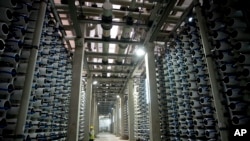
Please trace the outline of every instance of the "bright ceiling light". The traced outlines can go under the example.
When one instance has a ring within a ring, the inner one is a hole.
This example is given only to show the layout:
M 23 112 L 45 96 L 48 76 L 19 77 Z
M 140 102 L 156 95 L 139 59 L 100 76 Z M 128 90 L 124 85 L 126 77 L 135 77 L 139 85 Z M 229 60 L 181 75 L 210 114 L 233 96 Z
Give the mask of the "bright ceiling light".
M 145 50 L 141 48 L 138 48 L 136 51 L 136 55 L 139 56 L 143 56 L 145 54 Z
M 117 94 L 117 98 L 120 98 L 119 94 L 118 96 Z
M 96 85 L 98 82 L 97 81 L 93 81 L 93 85 Z
M 193 17 L 189 17 L 188 20 L 190 22 L 194 21 L 193 20 Z

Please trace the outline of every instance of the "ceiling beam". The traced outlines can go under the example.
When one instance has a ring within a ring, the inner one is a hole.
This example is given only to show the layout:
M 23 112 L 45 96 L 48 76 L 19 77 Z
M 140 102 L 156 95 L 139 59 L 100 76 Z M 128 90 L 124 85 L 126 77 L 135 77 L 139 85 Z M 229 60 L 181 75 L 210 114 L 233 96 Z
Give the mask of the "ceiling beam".
M 158 11 L 162 11 L 162 14 L 160 15 L 158 15 L 154 18 L 156 18 L 154 21 L 152 26 L 151 27 L 149 33 L 151 34 L 147 34 L 146 39 L 144 40 L 151 42 L 153 42 L 156 38 L 161 28 L 164 23 L 165 21 L 166 23 L 166 17 L 169 17 L 170 12 L 172 11 L 174 6 L 176 2 L 176 0 L 172 0 L 167 3 L 166 2 L 166 7 L 160 6 L 160 9 L 156 10 Z
M 169 19 L 169 15 L 174 6 L 176 2 L 176 0 L 171 0 L 167 2 L 169 3 L 157 3 L 152 13 L 149 18 L 153 20 L 153 23 L 146 35 L 143 45 L 147 45 L 149 42 L 153 42 L 157 36 L 157 33 L 158 35 L 160 29 L 166 20 L 168 17 Z M 142 58 L 138 60 L 136 64 L 132 69 L 132 70 L 129 74 L 129 75 L 126 79 L 123 87 L 120 92 L 120 94 L 122 94 L 127 86 L 127 84 L 129 80 L 136 70 L 137 66 L 143 62 L 144 61 L 144 57 L 140 57 Z M 167 7 L 164 7 L 165 6 Z
M 187 7 L 181 16 L 179 20 L 176 24 L 174 28 L 173 28 L 169 34 L 171 35 L 175 33 L 176 33 L 176 31 L 187 16 L 192 10 L 194 6 L 193 2 L 188 6 L 190 7 Z M 166 38 L 165 41 L 168 41 L 169 39 L 170 38 Z
M 117 44 L 123 44 L 138 45 L 143 45 L 143 43 L 142 42 L 132 41 L 125 41 L 112 38 L 108 39 L 110 40 L 106 40 L 99 38 L 92 38 L 86 37 L 85 40 L 85 42 L 89 42 L 102 43 Z
M 129 25 L 125 22 L 122 22 L 112 21 L 112 25 L 122 26 L 133 27 L 147 28 L 149 27 L 145 24 L 135 23 L 133 25 Z M 79 19 L 79 22 L 84 23 L 99 24 L 101 24 L 101 20 L 86 19 Z
M 75 5 L 75 1 L 73 0 L 67 0 L 68 4 L 68 6 L 66 5 L 70 10 L 69 9 L 70 17 L 71 19 L 74 24 L 73 25 L 73 26 L 75 30 L 76 35 L 78 38 L 82 38 L 83 36 L 81 27 L 79 23 L 78 24 L 77 14 L 78 16 L 77 11 L 77 7 Z
M 127 67 L 131 67 L 134 65 L 130 64 L 120 64 L 110 63 L 104 64 L 106 63 L 101 63 L 91 62 L 87 62 L 89 66 L 90 65 L 94 65 L 107 66 L 116 66 Z
M 89 70 L 90 72 L 95 73 L 110 73 L 115 74 L 113 73 L 126 74 L 130 73 L 127 71 L 121 71 L 107 70 L 95 70 L 91 69 L 93 70 Z
M 83 10 L 83 14 L 85 15 L 92 16 L 100 16 L 102 14 L 103 10 L 101 7 L 94 7 L 86 6 L 82 6 Z M 136 12 L 132 12 L 131 17 L 135 19 L 147 19 L 153 16 L 150 16 L 150 13 L 144 13 Z M 72 10 L 69 10 L 67 5 L 61 4 L 56 4 L 56 8 L 58 9 L 58 13 L 67 13 Z M 128 11 L 114 10 L 112 10 L 114 17 L 119 18 L 124 18 Z M 167 17 L 164 17 L 166 22 L 171 23 L 173 23 L 177 22 L 175 17 L 171 16 Z M 77 6 L 77 7 L 79 11 L 81 7 L 79 6 Z M 81 19 L 82 18 L 78 19 L 81 20 Z
M 123 54 L 109 53 L 95 52 L 87 52 L 86 50 L 85 54 L 86 56 L 97 57 L 107 57 L 105 56 L 112 57 L 121 57 L 125 58 L 130 57 L 135 57 L 135 55 L 129 54 Z
M 94 80 L 103 81 L 108 82 L 106 83 L 111 82 L 112 82 L 119 81 L 117 82 L 121 81 L 125 81 L 126 78 L 117 78 L 109 77 L 105 78 L 101 77 L 93 77 Z
M 131 2 L 132 1 L 122 0 L 111 0 L 109 1 L 113 4 L 126 6 L 130 6 Z M 155 5 L 152 3 L 146 3 L 140 2 L 136 2 L 135 5 L 137 7 L 144 7 L 148 9 L 150 9 Z M 106 1 L 104 0 L 85 0 L 85 2 L 92 2 L 99 3 L 103 3 Z

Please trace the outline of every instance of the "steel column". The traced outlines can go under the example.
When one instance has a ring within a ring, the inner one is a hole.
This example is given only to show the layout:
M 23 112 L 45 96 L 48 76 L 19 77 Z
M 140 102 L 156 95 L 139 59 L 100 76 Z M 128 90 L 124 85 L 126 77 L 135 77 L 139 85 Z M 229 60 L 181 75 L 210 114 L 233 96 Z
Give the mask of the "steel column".
M 91 106 L 92 90 L 92 84 L 93 80 L 91 76 L 90 75 L 87 79 L 86 95 L 86 100 L 85 115 L 85 119 L 84 117 L 85 121 L 84 130 L 85 135 L 84 137 L 84 141 L 89 141 L 89 134 L 88 134 L 90 129 L 91 111 Z
M 75 49 L 75 51 L 73 57 L 73 65 L 72 82 L 72 86 L 70 98 L 69 113 L 68 127 L 68 131 L 67 140 L 70 141 L 74 140 L 78 140 L 79 127 L 79 123 L 80 105 L 81 95 L 82 77 L 83 63 L 84 53 L 83 38 L 81 38 L 77 40 L 77 42 L 81 42 Z
M 161 140 L 160 135 L 160 128 L 159 109 L 158 97 L 157 93 L 156 72 L 155 67 L 151 67 L 154 66 L 155 66 L 154 51 L 154 45 L 153 43 L 149 43 L 149 45 L 147 48 L 147 53 L 145 56 L 146 73 L 147 79 L 148 88 L 147 88 L 149 96 L 149 107 L 150 133 L 150 141 L 159 141 Z
M 119 107 L 120 103 L 120 99 L 117 99 L 116 106 L 116 132 L 117 130 L 116 136 L 120 136 L 120 105 Z
M 135 141 L 134 132 L 134 113 L 135 115 L 134 110 L 134 100 L 133 91 L 134 93 L 133 79 L 131 79 L 133 78 L 129 79 L 128 84 L 128 123 L 129 121 L 128 125 L 129 141 Z
M 124 123 L 125 125 L 124 120 L 124 115 L 125 117 L 124 112 L 124 108 L 125 102 L 124 101 L 125 99 L 123 95 L 121 95 L 120 100 L 120 112 L 121 110 L 120 117 L 120 135 L 122 140 L 124 137 L 125 132 L 124 131 Z

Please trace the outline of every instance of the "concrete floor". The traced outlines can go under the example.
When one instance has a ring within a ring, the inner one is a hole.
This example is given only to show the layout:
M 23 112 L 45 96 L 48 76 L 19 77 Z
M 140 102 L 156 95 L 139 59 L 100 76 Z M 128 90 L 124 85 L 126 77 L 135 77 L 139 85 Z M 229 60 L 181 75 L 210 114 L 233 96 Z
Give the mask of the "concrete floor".
M 110 133 L 100 133 L 97 135 L 97 139 L 96 137 L 94 141 L 129 141 L 127 140 L 121 140 L 120 137 L 116 137 L 116 136 Z

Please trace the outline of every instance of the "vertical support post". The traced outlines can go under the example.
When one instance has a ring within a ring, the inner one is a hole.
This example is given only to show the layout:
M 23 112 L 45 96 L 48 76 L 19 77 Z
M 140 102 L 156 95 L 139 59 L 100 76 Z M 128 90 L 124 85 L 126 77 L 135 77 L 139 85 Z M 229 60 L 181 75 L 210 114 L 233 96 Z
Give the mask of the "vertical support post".
M 116 136 L 119 136 L 120 134 L 120 119 L 119 121 L 120 117 L 120 105 L 119 107 L 120 103 L 120 99 L 117 99 L 116 104 Z
M 147 48 L 147 53 L 145 56 L 146 73 L 147 79 L 148 88 L 149 102 L 149 107 L 150 133 L 150 141 L 159 141 L 161 140 L 160 135 L 160 128 L 159 109 L 158 97 L 157 93 L 156 72 L 154 65 L 155 67 L 154 50 L 154 45 L 153 43 L 149 43 L 149 45 Z
M 133 94 L 134 88 L 133 83 L 133 79 L 131 78 L 128 82 L 128 91 L 129 89 L 128 94 L 128 120 L 129 124 L 128 122 L 129 137 L 129 141 L 135 141 L 134 134 L 134 98 Z
M 94 114 L 95 112 L 94 120 L 95 120 L 93 125 L 94 125 L 95 136 L 96 135 L 97 135 L 99 131 L 99 127 L 98 122 L 99 124 L 99 119 L 98 106 L 99 105 L 95 104 L 94 109 L 95 109 Z M 95 103 L 97 103 L 96 99 L 96 95 L 95 98 Z
M 89 136 L 90 124 L 91 116 L 90 118 L 91 114 L 91 106 L 92 90 L 92 76 L 89 76 L 87 79 L 86 95 L 85 116 L 85 122 L 84 131 L 85 135 L 84 133 L 85 137 L 84 135 L 84 141 L 89 141 Z
M 113 108 L 113 128 L 112 126 L 113 130 L 113 134 L 117 135 L 116 134 L 116 123 L 117 125 L 116 120 L 116 108 Z
M 111 121 L 110 128 L 110 133 L 113 133 L 113 108 L 112 110 L 110 120 Z
M 209 81 L 210 81 L 213 98 L 214 104 L 216 111 L 216 117 L 218 121 L 219 131 L 221 136 L 221 140 L 226 141 L 230 140 L 229 139 L 229 132 L 227 128 L 228 126 L 228 122 L 225 118 L 224 116 L 225 110 L 224 106 L 222 104 L 222 99 L 223 99 L 219 92 L 219 87 L 218 89 L 219 84 L 218 84 L 215 71 L 214 71 L 216 67 L 214 66 L 213 59 L 211 55 L 211 45 L 208 40 L 207 35 L 208 31 L 205 20 L 204 21 L 205 18 L 203 17 L 199 1 L 198 0 L 194 0 L 195 9 L 198 21 L 197 23 L 198 23 L 200 31 L 201 38 L 202 40 L 204 53 L 206 57 L 207 69 L 208 67 Z
M 72 87 L 70 99 L 69 112 L 68 128 L 67 140 L 69 141 L 74 140 L 78 140 L 79 129 L 79 125 L 80 107 L 81 94 L 82 78 L 83 63 L 84 53 L 83 38 L 79 38 L 75 40 L 77 46 L 76 46 L 73 58 L 73 64 L 72 83 Z
M 25 78 L 24 86 L 21 100 L 20 105 L 19 113 L 17 118 L 17 122 L 15 130 L 15 134 L 17 138 L 17 140 L 21 140 L 18 138 L 20 137 L 22 141 L 22 136 L 24 131 L 26 120 L 28 110 L 30 99 L 30 94 L 31 92 L 34 75 L 37 58 L 41 35 L 46 12 L 47 2 L 45 1 L 40 1 L 40 5 L 39 9 L 38 16 L 36 23 L 36 29 L 35 27 L 34 37 L 32 43 L 33 48 L 31 49 L 30 56 L 28 61 L 28 65 L 27 72 Z
M 91 120 L 90 126 L 94 126 L 95 120 L 95 114 L 96 116 L 95 111 L 95 103 L 96 105 L 95 100 L 95 96 L 93 92 L 91 100 L 91 116 L 90 120 Z M 94 128 L 94 130 L 95 130 L 95 129 Z
M 125 111 L 124 106 L 125 104 L 124 99 L 125 101 L 124 95 L 121 95 L 120 98 L 120 111 L 121 109 L 120 116 L 120 135 L 122 140 L 124 137 L 124 133 L 125 135 L 124 130 L 124 123 L 125 125 L 124 120 L 124 115 L 125 117 L 124 113 L 124 109 Z

